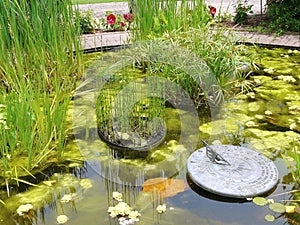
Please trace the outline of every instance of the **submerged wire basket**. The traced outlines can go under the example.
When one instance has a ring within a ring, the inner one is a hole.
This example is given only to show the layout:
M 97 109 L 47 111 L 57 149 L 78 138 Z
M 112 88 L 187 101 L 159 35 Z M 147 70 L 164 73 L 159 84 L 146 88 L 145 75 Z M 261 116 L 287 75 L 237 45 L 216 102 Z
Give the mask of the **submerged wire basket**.
M 111 148 L 117 150 L 131 150 L 144 151 L 155 148 L 163 142 L 166 136 L 167 130 L 164 119 L 165 100 L 156 96 L 155 91 L 164 87 L 158 83 L 153 88 L 153 84 L 149 85 L 147 82 L 147 76 L 139 71 L 127 68 L 123 68 L 122 70 L 109 76 L 105 75 L 106 82 L 97 99 L 97 104 L 96 108 L 97 114 L 97 124 L 99 137 Z

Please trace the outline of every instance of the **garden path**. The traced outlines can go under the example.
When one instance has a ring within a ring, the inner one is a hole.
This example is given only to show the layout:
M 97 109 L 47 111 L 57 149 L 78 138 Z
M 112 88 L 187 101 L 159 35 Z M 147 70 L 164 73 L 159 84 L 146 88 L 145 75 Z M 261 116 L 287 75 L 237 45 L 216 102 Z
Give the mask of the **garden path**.
M 278 47 L 290 47 L 300 49 L 300 34 L 286 34 L 279 36 L 274 36 L 274 34 L 267 34 L 254 32 L 240 31 L 235 31 L 237 34 L 237 39 L 232 41 L 247 43 L 254 43 L 271 46 Z M 84 49 L 88 51 L 92 51 L 106 47 L 113 47 L 120 46 L 130 43 L 130 32 L 107 32 L 105 33 L 99 33 L 87 35 L 82 35 L 82 41 Z M 78 6 L 80 10 L 93 10 L 95 16 L 99 17 L 103 17 L 106 11 L 112 11 L 116 13 L 128 13 L 128 7 L 127 2 L 114 2 L 111 3 L 87 4 Z M 227 12 L 232 14 L 234 11 L 233 2 L 229 0 L 206 0 L 207 4 L 210 4 L 214 6 L 222 12 Z M 259 14 L 261 10 L 261 6 L 264 7 L 266 0 L 261 0 L 262 4 L 256 0 L 249 0 L 249 4 L 254 4 L 253 9 L 254 13 Z

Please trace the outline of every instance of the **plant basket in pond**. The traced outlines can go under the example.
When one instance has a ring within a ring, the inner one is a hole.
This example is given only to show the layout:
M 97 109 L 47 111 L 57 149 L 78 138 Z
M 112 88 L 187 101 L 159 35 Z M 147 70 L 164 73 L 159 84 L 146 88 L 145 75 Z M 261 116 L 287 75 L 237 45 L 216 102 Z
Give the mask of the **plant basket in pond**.
M 108 146 L 115 150 L 131 150 L 144 151 L 155 148 L 161 144 L 164 141 L 167 131 L 166 125 L 164 121 L 165 100 L 157 96 L 156 91 L 164 91 L 164 87 L 159 83 L 149 85 L 146 81 L 145 74 L 140 74 L 134 71 L 128 72 L 128 68 L 124 68 L 122 72 L 114 73 L 114 79 L 107 82 L 97 97 L 97 101 L 96 106 L 98 135 Z M 140 79 L 135 79 L 140 76 L 144 76 Z
M 138 131 L 132 131 L 124 133 L 117 131 L 119 130 L 109 129 L 105 131 L 98 127 L 98 134 L 102 141 L 103 141 L 110 147 L 115 150 L 123 151 L 124 150 L 146 151 L 158 147 L 164 140 L 166 136 L 167 130 L 166 126 L 164 122 L 162 122 L 160 129 L 156 129 L 156 132 L 146 136 L 141 137 Z M 122 152 L 121 155 L 123 155 Z

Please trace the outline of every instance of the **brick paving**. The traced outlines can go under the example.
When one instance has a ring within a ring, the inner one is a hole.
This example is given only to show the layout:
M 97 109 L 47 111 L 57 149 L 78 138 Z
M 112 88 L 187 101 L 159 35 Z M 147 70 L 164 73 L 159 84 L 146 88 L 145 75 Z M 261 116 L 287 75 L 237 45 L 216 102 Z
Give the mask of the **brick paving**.
M 280 36 L 276 36 L 273 34 L 267 34 L 254 32 L 242 31 L 235 31 L 237 35 L 236 42 L 249 43 L 254 43 L 262 45 L 272 46 L 277 47 L 289 47 L 293 48 L 300 49 L 300 33 L 294 34 L 285 34 Z M 85 35 L 81 37 L 84 50 L 94 51 L 92 50 L 100 49 L 106 47 L 113 47 L 125 45 L 130 43 L 130 32 L 105 32 L 93 34 Z M 91 4 L 79 5 L 79 10 L 93 10 L 95 16 L 99 17 L 103 17 L 106 11 L 112 11 L 116 13 L 128 13 L 128 6 L 127 2 L 119 2 L 117 3 L 111 3 Z M 206 0 L 207 4 L 215 5 L 219 11 L 223 12 L 234 13 L 234 8 L 231 1 L 225 0 Z M 262 0 L 262 6 L 258 0 L 249 0 L 249 4 L 253 4 L 254 13 L 259 13 L 265 4 L 265 0 Z

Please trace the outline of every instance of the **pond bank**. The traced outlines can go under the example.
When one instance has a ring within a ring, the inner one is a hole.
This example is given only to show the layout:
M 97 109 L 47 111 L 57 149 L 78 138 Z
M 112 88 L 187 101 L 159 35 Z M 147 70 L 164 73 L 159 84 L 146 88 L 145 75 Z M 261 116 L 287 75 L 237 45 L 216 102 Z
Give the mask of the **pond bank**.
M 237 30 L 232 30 L 236 33 L 237 39 L 232 41 L 239 43 L 252 44 L 256 44 L 267 47 L 279 47 L 296 49 L 300 49 L 300 33 L 289 34 L 285 34 L 278 36 L 274 34 L 270 34 Z M 118 31 L 116 32 L 105 32 L 93 34 L 83 35 L 81 37 L 83 49 L 87 52 L 93 52 L 108 48 L 108 49 L 122 46 L 130 43 L 130 32 Z M 127 13 L 128 9 L 127 2 L 117 2 L 113 3 L 85 4 L 77 6 L 79 10 L 93 10 L 95 16 L 99 17 L 103 17 L 106 11 L 112 11 L 118 14 Z M 214 1 L 213 5 L 214 4 L 220 12 L 227 12 L 233 14 L 234 10 L 232 3 L 229 1 L 223 0 L 221 1 Z M 260 4 L 254 4 L 254 1 L 249 1 L 249 3 L 253 4 L 253 10 L 255 14 L 259 14 L 262 10 Z M 211 3 L 211 1 L 207 0 L 207 4 Z
M 253 44 L 257 44 L 262 46 L 271 47 L 282 47 L 287 48 L 300 49 L 300 34 L 285 34 L 280 36 L 276 36 L 273 34 L 264 34 L 255 32 L 239 31 L 234 31 L 236 34 L 236 40 L 232 40 L 238 43 Z M 107 49 L 124 46 L 131 43 L 130 38 L 130 32 L 122 31 L 118 31 L 116 32 L 105 32 L 93 34 L 83 35 L 81 37 L 83 49 L 87 52 L 93 52 L 109 48 Z

